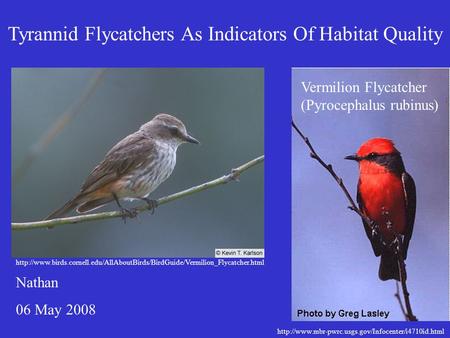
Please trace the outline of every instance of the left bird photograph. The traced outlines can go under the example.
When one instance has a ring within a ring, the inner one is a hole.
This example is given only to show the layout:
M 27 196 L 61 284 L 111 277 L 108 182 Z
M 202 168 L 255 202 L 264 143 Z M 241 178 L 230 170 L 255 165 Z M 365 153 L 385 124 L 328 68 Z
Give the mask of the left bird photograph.
M 197 68 L 193 69 L 147 68 L 13 68 L 11 76 L 12 162 L 11 166 L 12 234 L 12 257 L 213 257 L 216 248 L 264 248 L 264 133 L 264 73 L 262 68 Z

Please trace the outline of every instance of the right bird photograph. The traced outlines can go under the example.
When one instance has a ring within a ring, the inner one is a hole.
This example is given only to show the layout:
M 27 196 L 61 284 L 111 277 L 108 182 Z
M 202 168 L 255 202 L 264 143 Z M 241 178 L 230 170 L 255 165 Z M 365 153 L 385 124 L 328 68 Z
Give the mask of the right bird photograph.
M 292 68 L 292 317 L 293 321 L 444 321 L 449 317 L 449 69 L 424 68 L 339 68 Z

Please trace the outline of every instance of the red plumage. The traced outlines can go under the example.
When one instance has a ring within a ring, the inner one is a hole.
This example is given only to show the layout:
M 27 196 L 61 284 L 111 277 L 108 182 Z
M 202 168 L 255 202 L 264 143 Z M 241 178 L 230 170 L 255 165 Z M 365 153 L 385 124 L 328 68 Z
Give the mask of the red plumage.
M 402 235 L 403 241 L 403 250 L 402 254 L 405 260 L 413 229 L 416 205 L 416 198 L 415 185 L 413 179 L 405 170 L 400 153 L 394 146 L 393 141 L 382 138 L 375 138 L 367 141 L 360 147 L 356 155 L 348 156 L 347 159 L 359 161 L 359 176 L 357 200 L 362 211 L 379 226 L 381 237 L 385 243 L 390 244 L 398 234 Z M 367 236 L 371 242 L 375 255 L 381 257 L 379 276 L 381 280 L 395 279 L 399 281 L 399 273 L 397 259 L 391 250 L 387 250 L 373 234 L 369 226 L 364 224 Z

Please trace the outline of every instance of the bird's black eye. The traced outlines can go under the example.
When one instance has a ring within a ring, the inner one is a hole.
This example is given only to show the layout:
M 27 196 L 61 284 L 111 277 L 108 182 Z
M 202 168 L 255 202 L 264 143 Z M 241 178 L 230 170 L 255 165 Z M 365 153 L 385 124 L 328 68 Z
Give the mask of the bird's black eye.
M 368 159 L 373 159 L 379 155 L 373 152 L 368 155 L 367 156 Z
M 175 126 L 170 126 L 166 127 L 168 128 L 172 136 L 173 135 L 178 135 L 179 131 L 177 127 Z

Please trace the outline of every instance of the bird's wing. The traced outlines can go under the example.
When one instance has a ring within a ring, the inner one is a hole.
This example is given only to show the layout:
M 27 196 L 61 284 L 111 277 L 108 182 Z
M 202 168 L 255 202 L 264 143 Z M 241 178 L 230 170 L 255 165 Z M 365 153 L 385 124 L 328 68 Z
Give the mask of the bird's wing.
M 416 190 L 415 183 L 412 177 L 408 173 L 404 172 L 401 177 L 402 179 L 403 187 L 405 198 L 406 206 L 405 211 L 406 209 L 406 228 L 404 236 L 403 245 L 403 258 L 406 259 L 407 257 L 407 253 L 409 244 L 412 234 L 414 225 L 416 209 Z
M 363 223 L 366 234 L 371 243 L 375 256 L 380 256 L 382 252 L 382 247 L 381 243 L 378 242 L 378 239 L 373 237 L 372 234 L 372 230 L 368 224 L 363 220 Z M 362 212 L 366 214 L 364 203 L 361 197 L 360 190 L 360 181 L 358 181 L 357 196 L 357 201 L 359 208 Z
M 140 132 L 137 132 L 126 137 L 115 145 L 106 155 L 103 161 L 93 169 L 82 186 L 80 194 L 86 194 L 96 190 L 120 178 L 128 173 L 133 169 L 145 164 L 147 161 L 151 161 L 151 154 L 155 146 L 154 142 L 146 137 Z

